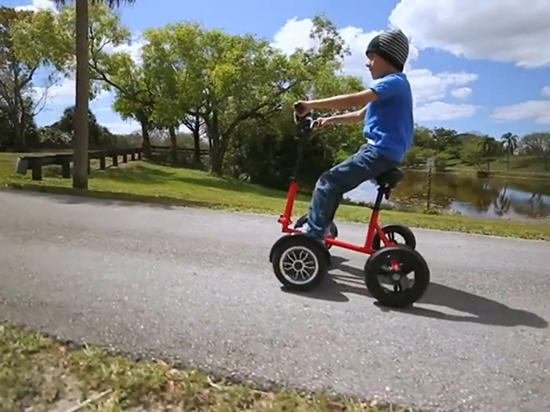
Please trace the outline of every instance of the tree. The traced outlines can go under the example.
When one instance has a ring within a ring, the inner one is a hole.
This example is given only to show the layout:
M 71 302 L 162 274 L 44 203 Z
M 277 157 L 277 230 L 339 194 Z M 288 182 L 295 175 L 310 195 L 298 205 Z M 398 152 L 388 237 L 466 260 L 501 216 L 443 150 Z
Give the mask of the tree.
M 194 23 L 169 25 L 159 30 L 146 32 L 151 44 L 144 47 L 144 62 L 151 61 L 151 72 L 161 81 L 154 84 L 175 84 L 178 98 L 172 101 L 172 110 L 162 111 L 175 122 L 184 113 L 201 118 L 209 141 L 212 173 L 222 175 L 224 158 L 237 131 L 246 122 L 253 119 L 265 122 L 279 111 L 282 104 L 291 91 L 302 98 L 311 88 L 312 78 L 321 79 L 323 75 L 332 75 L 338 66 L 337 59 L 343 51 L 343 42 L 334 26 L 327 20 L 316 17 L 311 35 L 316 44 L 314 49 L 306 51 L 301 50 L 288 58 L 265 41 L 250 35 L 230 35 L 219 30 L 204 30 Z M 161 101 L 158 107 L 167 107 Z
M 109 58 L 108 63 L 104 68 L 96 67 L 99 78 L 103 78 L 111 89 L 115 90 L 115 101 L 113 106 L 123 119 L 133 118 L 140 123 L 142 134 L 142 146 L 145 159 L 151 157 L 150 137 L 149 133 L 155 125 L 153 117 L 154 103 L 155 97 L 153 91 L 152 80 L 147 74 L 143 67 L 136 64 L 128 54 L 124 53 L 115 53 Z
M 225 170 L 230 172 L 234 177 L 244 179 L 253 183 L 281 189 L 287 186 L 289 177 L 294 173 L 298 148 L 301 143 L 296 136 L 294 124 L 292 120 L 292 103 L 295 97 L 291 91 L 281 110 L 263 121 L 252 119 L 245 121 L 238 127 L 229 147 L 225 161 Z M 349 124 L 316 130 L 304 147 L 302 166 L 299 177 L 302 189 L 311 189 L 320 174 L 329 167 L 343 160 L 356 151 L 364 141 L 361 124 Z M 312 96 L 342 94 L 356 92 L 364 88 L 360 79 L 349 76 L 340 76 L 333 74 L 330 78 L 325 76 L 312 83 Z
M 461 154 L 461 158 L 466 164 L 474 166 L 480 171 L 481 171 L 485 162 L 482 149 L 481 147 L 481 143 L 477 144 L 473 142 L 465 146 Z
M 476 166 L 479 172 L 486 174 L 490 173 L 490 162 L 494 160 L 500 148 L 500 144 L 492 137 L 486 135 L 482 137 L 477 137 L 467 142 L 462 149 L 461 158 L 467 164 Z M 486 164 L 486 170 L 482 169 Z
M 48 89 L 51 85 L 56 71 L 62 59 L 53 46 L 58 32 L 53 16 L 50 12 L 41 12 L 17 11 L 11 8 L 0 7 L 0 110 L 5 118 L 7 130 L 2 138 L 9 145 L 14 145 L 19 148 L 26 148 L 34 123 L 34 116 L 42 109 Z M 33 88 L 33 79 L 38 69 L 47 64 L 54 68 L 44 87 L 40 88 Z
M 87 120 L 89 93 L 88 56 L 88 0 L 75 0 L 76 6 L 76 89 L 75 132 L 75 140 L 73 160 L 74 166 L 73 187 L 87 189 L 88 185 L 87 172 L 88 174 L 88 129 Z M 121 0 L 105 0 L 109 7 L 119 6 L 123 1 Z M 66 4 L 66 0 L 54 0 L 58 6 Z M 132 3 L 136 0 L 123 0 L 128 3 Z
M 413 145 L 416 146 L 429 149 L 436 149 L 436 142 L 434 136 L 432 132 L 429 128 L 420 126 L 415 126 L 413 136 Z
M 510 159 L 510 155 L 513 155 L 518 146 L 518 136 L 509 132 L 508 132 L 501 136 L 501 139 L 504 151 L 505 150 L 507 158 L 507 169 L 511 168 L 510 167 L 509 161 Z
M 435 128 L 433 131 L 433 138 L 436 145 L 436 149 L 440 152 L 450 148 L 457 145 L 458 141 L 458 136 L 457 131 L 443 128 Z
M 546 132 L 539 132 L 537 133 L 532 133 L 524 136 L 521 141 L 521 145 L 523 150 L 526 154 L 535 155 L 544 162 L 545 170 L 550 170 L 550 133 Z
M 90 145 L 93 146 L 109 145 L 113 144 L 113 136 L 109 131 L 109 130 L 99 124 L 94 114 L 88 109 L 87 123 L 88 121 L 89 137 Z M 72 136 L 74 136 L 74 121 L 75 107 L 72 106 L 65 109 L 62 116 L 59 121 L 58 121 L 50 126 L 61 131 L 68 133 Z
M 490 162 L 495 160 L 495 157 L 498 153 L 500 146 L 494 138 L 486 135 L 483 139 L 481 147 L 482 147 L 482 155 L 484 160 L 487 164 L 487 173 L 490 173 Z

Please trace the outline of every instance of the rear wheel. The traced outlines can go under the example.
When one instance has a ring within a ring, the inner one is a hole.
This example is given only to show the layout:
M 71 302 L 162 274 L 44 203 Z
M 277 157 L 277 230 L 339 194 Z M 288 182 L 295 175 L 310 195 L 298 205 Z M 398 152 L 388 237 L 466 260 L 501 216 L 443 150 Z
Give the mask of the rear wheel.
M 383 305 L 393 307 L 408 307 L 421 298 L 429 285 L 430 277 L 429 269 L 423 257 L 416 251 L 405 246 L 391 246 L 379 250 L 370 257 L 365 266 L 365 283 L 371 294 Z
M 388 239 L 398 245 L 405 245 L 411 248 L 411 249 L 415 249 L 416 245 L 416 240 L 414 235 L 410 228 L 406 226 L 402 225 L 389 225 L 382 228 L 382 230 Z M 384 245 L 380 238 L 379 233 L 376 231 L 373 237 L 372 250 L 378 250 L 385 246 Z

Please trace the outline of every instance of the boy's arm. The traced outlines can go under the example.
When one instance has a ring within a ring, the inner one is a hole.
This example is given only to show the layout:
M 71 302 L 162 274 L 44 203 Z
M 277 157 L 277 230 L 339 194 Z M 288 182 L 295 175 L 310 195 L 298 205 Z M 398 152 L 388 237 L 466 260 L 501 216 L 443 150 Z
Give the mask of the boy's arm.
M 346 123 L 353 123 L 362 121 L 365 117 L 366 107 L 365 108 L 352 112 L 345 113 L 343 114 L 335 115 L 325 118 L 321 118 L 317 119 L 320 128 L 331 124 Z
M 336 96 L 328 98 L 308 101 L 298 101 L 296 109 L 299 115 L 304 115 L 313 109 L 335 109 L 344 108 L 352 106 L 365 106 L 368 102 L 376 100 L 378 97 L 377 93 L 370 89 L 366 89 L 366 90 L 356 93 Z

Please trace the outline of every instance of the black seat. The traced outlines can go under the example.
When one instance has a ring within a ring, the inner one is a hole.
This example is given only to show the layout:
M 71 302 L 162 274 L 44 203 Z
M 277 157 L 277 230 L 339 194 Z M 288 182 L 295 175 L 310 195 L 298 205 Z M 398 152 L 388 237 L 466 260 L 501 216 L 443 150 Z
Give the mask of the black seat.
M 376 177 L 376 181 L 380 186 L 385 187 L 393 188 L 404 178 L 404 174 L 400 169 L 396 167 L 387 171 Z

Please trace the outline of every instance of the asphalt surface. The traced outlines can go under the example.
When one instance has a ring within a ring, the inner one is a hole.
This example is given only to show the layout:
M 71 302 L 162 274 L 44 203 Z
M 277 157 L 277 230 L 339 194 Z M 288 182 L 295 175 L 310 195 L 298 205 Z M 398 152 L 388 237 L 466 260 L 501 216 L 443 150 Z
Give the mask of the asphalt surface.
M 424 298 L 409 310 L 388 310 L 376 304 L 363 283 L 362 270 L 367 256 L 342 249 L 332 249 L 333 263 L 329 278 L 315 292 L 299 294 L 282 291 L 268 260 L 269 249 L 281 235 L 276 216 L 270 216 L 8 191 L 0 191 L 0 317 L 71 341 L 102 345 L 140 357 L 161 357 L 219 375 L 253 380 L 261 385 L 277 384 L 314 390 L 324 388 L 344 394 L 378 399 L 430 410 L 550 410 L 550 242 L 520 240 L 415 229 L 418 248 L 430 266 L 432 282 Z M 362 243 L 365 225 L 337 222 L 342 239 Z

